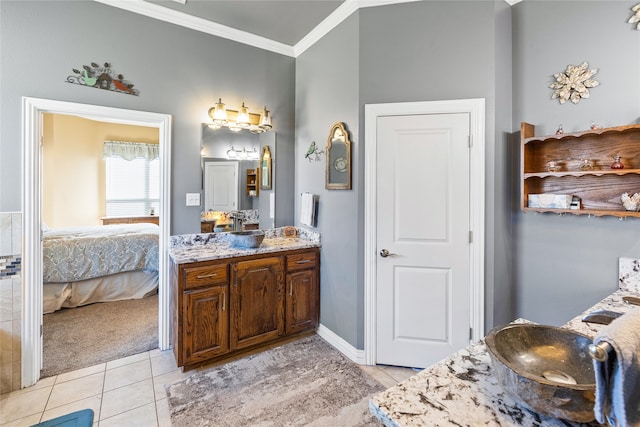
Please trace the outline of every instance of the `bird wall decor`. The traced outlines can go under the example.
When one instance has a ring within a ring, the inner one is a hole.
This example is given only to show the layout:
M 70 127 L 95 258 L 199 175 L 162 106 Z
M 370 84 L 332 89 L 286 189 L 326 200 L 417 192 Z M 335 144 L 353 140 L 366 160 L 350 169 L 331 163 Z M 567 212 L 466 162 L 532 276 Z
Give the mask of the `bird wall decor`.
M 107 90 L 134 95 L 138 95 L 139 91 L 133 88 L 134 84 L 124 79 L 123 74 L 116 74 L 111 68 L 111 66 L 107 61 L 101 66 L 91 61 L 90 65 L 83 65 L 81 70 L 74 68 L 72 70 L 74 74 L 67 77 L 66 82 L 100 89 Z
M 309 160 L 310 163 L 312 160 L 319 161 L 320 161 L 320 157 L 323 153 L 324 155 L 324 150 L 320 150 L 316 145 L 316 141 L 313 141 L 310 145 L 305 155 L 305 158 Z

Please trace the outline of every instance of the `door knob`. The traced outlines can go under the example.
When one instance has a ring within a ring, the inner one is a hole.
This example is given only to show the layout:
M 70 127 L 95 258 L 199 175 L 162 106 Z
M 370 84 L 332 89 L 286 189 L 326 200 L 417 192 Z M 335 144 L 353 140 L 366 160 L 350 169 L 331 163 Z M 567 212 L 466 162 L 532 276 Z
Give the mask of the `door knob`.
M 394 256 L 397 254 L 391 253 L 386 249 L 382 249 L 380 252 L 380 256 L 383 257 Z

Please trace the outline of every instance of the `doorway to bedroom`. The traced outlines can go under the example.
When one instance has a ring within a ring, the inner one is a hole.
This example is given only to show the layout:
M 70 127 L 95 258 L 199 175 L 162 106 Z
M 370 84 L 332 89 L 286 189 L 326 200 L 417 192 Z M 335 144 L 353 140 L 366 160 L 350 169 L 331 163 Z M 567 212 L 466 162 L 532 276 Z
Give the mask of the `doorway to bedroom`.
M 171 119 L 170 115 L 25 97 L 23 101 L 23 224 L 24 236 L 23 259 L 23 294 L 24 304 L 22 328 L 22 386 L 26 387 L 35 383 L 40 377 L 43 359 L 42 325 L 43 315 L 43 274 L 41 226 L 45 217 L 54 218 L 50 212 L 45 214 L 43 204 L 47 188 L 45 165 L 47 160 L 43 155 L 43 143 L 46 136 L 46 118 L 48 114 L 64 116 L 69 119 L 83 118 L 90 121 L 121 126 L 134 126 L 150 128 L 157 135 L 158 157 L 157 173 L 158 201 L 149 213 L 158 225 L 157 237 L 158 245 L 157 260 L 158 280 L 156 306 L 151 308 L 157 313 L 157 346 L 163 350 L 169 347 L 167 272 L 168 265 L 167 252 L 170 220 L 169 216 L 170 150 Z M 75 191 L 84 178 L 76 177 L 73 191 L 64 193 L 73 197 L 77 196 Z M 82 150 L 76 148 L 76 155 L 81 155 Z M 97 221 L 104 222 L 101 215 Z
M 104 119 L 96 120 L 78 116 L 44 113 L 43 118 L 42 155 L 43 183 L 42 207 L 43 225 L 43 353 L 41 379 L 151 350 L 158 347 L 158 292 L 159 184 L 159 133 L 157 128 L 114 123 Z

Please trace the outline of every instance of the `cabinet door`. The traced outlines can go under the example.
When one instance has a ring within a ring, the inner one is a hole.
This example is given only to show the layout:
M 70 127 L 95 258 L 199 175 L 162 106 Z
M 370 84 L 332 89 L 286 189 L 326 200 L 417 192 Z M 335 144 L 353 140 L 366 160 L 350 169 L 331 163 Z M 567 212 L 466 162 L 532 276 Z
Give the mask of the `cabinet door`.
M 229 349 L 229 339 L 228 332 L 229 328 L 228 291 L 228 285 L 224 285 L 184 292 L 183 299 L 183 356 L 184 364 L 191 364 L 203 361 L 227 353 Z
M 245 348 L 260 343 L 267 342 L 284 334 L 284 271 L 282 258 L 276 257 L 239 262 L 232 266 L 231 311 L 230 345 L 232 350 Z
M 317 327 L 318 323 L 318 308 L 319 300 L 316 270 L 312 269 L 287 274 L 286 318 L 285 327 L 286 334 L 292 334 Z

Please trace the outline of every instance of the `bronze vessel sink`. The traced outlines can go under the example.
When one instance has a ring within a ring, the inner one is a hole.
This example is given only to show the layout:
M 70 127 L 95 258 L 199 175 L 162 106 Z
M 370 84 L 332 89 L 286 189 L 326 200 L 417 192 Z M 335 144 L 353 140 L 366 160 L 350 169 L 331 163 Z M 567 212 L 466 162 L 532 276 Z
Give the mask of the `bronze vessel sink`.
M 248 231 L 234 231 L 229 233 L 230 241 L 233 246 L 240 248 L 256 248 L 260 246 L 265 237 L 264 231 L 260 230 L 250 230 Z
M 496 375 L 505 392 L 519 404 L 540 414 L 576 422 L 589 422 L 594 420 L 595 378 L 592 359 L 589 354 L 588 347 L 593 341 L 585 335 L 566 329 L 550 326 L 531 324 L 512 324 L 492 329 L 485 339 Z

